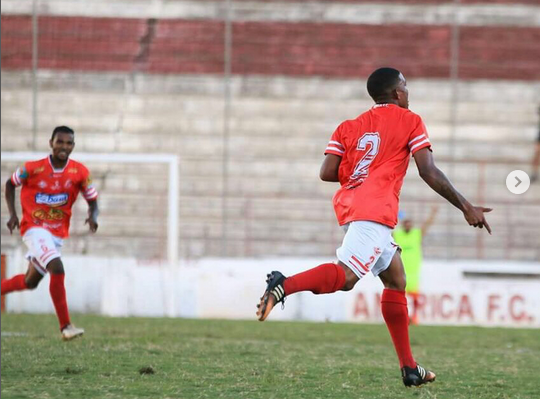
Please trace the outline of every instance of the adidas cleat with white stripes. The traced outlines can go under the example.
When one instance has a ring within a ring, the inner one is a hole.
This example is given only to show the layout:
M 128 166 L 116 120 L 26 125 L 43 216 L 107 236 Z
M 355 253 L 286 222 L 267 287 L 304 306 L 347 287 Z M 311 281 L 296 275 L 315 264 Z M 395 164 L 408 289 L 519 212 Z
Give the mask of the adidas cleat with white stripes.
M 431 371 L 426 370 L 421 366 L 417 364 L 416 368 L 411 368 L 406 366 L 401 369 L 402 373 L 403 382 L 407 387 L 414 386 L 419 386 L 430 382 L 434 382 L 436 378 L 436 374 Z
M 281 302 L 284 305 L 285 293 L 283 285 L 286 277 L 281 273 L 277 271 L 274 271 L 267 275 L 267 287 L 257 306 L 257 314 L 259 321 L 264 321 L 268 316 L 276 304 Z

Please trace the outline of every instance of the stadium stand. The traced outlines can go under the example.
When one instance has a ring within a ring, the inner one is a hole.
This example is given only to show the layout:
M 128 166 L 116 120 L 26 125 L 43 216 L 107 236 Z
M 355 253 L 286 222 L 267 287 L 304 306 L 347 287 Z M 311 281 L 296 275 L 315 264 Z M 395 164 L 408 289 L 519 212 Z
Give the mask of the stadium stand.
M 294 14 L 297 2 L 279 5 L 297 19 L 272 19 L 263 15 L 269 2 L 237 2 L 232 26 L 231 93 L 226 187 L 223 176 L 225 25 L 220 16 L 221 2 L 205 3 L 213 17 L 201 18 L 182 9 L 179 17 L 146 14 L 144 19 L 124 16 L 116 0 L 84 12 L 66 5 L 60 16 L 52 5 L 39 16 L 38 88 L 38 150 L 45 151 L 51 128 L 64 123 L 76 129 L 77 152 L 170 152 L 180 155 L 180 255 L 186 257 L 222 255 L 223 195 L 227 196 L 227 252 L 228 256 L 295 255 L 331 256 L 341 237 L 330 202 L 335 187 L 318 181 L 318 170 L 328 138 L 341 120 L 354 117 L 372 104 L 365 91 L 365 78 L 376 66 L 393 65 L 402 70 L 409 81 L 411 108 L 425 119 L 440 165 L 470 199 L 495 207 L 490 219 L 495 234 L 491 237 L 466 227 L 459 212 L 444 208 L 424 245 L 426 257 L 540 260 L 540 188 L 534 185 L 523 197 L 508 193 L 504 181 L 511 169 L 527 169 L 536 132 L 540 85 L 540 27 L 526 12 L 532 1 L 521 1 L 519 7 L 500 0 L 498 5 L 475 7 L 464 1 L 464 23 L 459 28 L 457 87 L 451 79 L 453 26 L 448 19 L 404 21 L 420 2 L 402 0 L 401 11 L 393 11 L 380 23 L 363 22 L 362 17 L 341 22 L 331 17 L 338 5 L 344 14 L 358 6 L 351 1 L 306 2 L 304 14 Z M 165 252 L 166 178 L 157 166 L 124 166 L 111 169 L 106 165 L 94 165 L 94 172 L 102 193 L 102 231 L 87 241 L 82 226 L 83 215 L 74 221 L 74 237 L 68 250 L 155 259 Z M 2 151 L 32 151 L 32 17 L 14 11 L 13 1 L 2 9 Z M 418 178 L 413 164 L 402 193 L 402 208 L 419 220 L 429 205 L 443 202 Z M 501 22 L 500 12 L 512 8 L 523 13 Z M 446 1 L 421 1 L 440 13 Z M 2 182 L 16 165 L 2 162 Z M 2 228 L 2 246 L 16 243 Z M 387 6 L 375 1 L 363 3 L 384 11 Z M 180 8 L 187 2 L 170 2 Z M 2 208 L 2 225 L 7 213 Z

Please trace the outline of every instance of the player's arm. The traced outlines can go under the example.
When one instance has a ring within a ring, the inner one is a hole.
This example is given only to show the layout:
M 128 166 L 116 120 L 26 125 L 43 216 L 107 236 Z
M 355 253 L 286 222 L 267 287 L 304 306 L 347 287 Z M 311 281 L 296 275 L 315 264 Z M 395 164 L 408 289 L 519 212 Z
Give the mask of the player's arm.
M 98 228 L 98 224 L 97 220 L 99 215 L 99 209 L 98 205 L 97 198 L 96 199 L 88 201 L 88 217 L 85 222 L 85 224 L 88 224 L 91 231 L 91 232 L 95 233 L 96 232 Z
M 429 216 L 426 220 L 421 227 L 422 237 L 424 237 L 431 226 L 433 225 L 436 215 L 438 211 L 438 207 L 434 205 L 431 209 L 431 212 Z
M 339 168 L 342 158 L 343 157 L 328 153 L 325 157 L 320 170 L 320 179 L 327 182 L 339 182 Z
M 480 228 L 486 227 L 487 231 L 491 234 L 491 229 L 485 218 L 484 213 L 491 211 L 493 209 L 474 206 L 470 203 L 453 187 L 451 183 L 442 171 L 436 167 L 430 149 L 426 147 L 417 151 L 413 154 L 421 178 L 435 191 L 456 207 L 462 211 L 466 220 L 469 225 Z
M 11 179 L 6 180 L 5 191 L 5 197 L 10 217 L 7 223 L 7 226 L 11 235 L 14 229 L 19 228 L 19 221 L 16 210 L 15 205 L 15 194 L 16 188 Z
M 98 224 L 97 220 L 99 215 L 98 198 L 98 194 L 97 190 L 92 181 L 89 171 L 85 167 L 84 169 L 83 179 L 81 187 L 82 195 L 87 202 L 88 206 L 88 216 L 84 223 L 89 225 L 89 228 L 92 233 L 96 232 L 98 228 Z
M 28 177 L 28 173 L 26 165 L 25 166 L 19 167 L 13 174 L 10 179 L 6 180 L 5 195 L 6 201 L 10 217 L 7 223 L 7 226 L 10 231 L 10 234 L 12 234 L 13 230 L 20 227 L 19 221 L 16 210 L 15 205 L 15 193 L 16 187 L 21 186 L 26 181 Z

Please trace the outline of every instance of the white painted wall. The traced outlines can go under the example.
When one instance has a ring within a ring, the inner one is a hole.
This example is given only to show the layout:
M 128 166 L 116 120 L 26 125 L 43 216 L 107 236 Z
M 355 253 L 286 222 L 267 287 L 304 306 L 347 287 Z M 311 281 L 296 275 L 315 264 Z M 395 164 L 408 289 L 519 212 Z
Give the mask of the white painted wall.
M 323 22 L 369 24 L 378 25 L 386 23 L 433 24 L 452 24 L 455 18 L 462 25 L 529 26 L 538 26 L 540 22 L 540 13 L 536 6 L 523 4 L 451 4 L 419 4 L 365 3 L 361 4 L 329 2 L 277 2 L 270 4 L 258 1 L 231 1 L 231 17 L 233 21 L 250 21 Z M 176 1 L 118 0 L 93 0 L 90 7 L 86 2 L 75 2 L 71 0 L 40 0 L 38 10 L 41 15 L 100 17 L 147 18 L 218 19 L 224 12 L 223 2 L 217 1 L 208 1 L 204 2 L 190 0 Z M 32 10 L 32 1 L 2 0 L 2 14 L 30 14 Z
M 256 303 L 264 290 L 266 273 L 277 269 L 288 275 L 313 267 L 329 260 L 285 258 L 263 259 L 204 259 L 192 262 L 182 262 L 176 267 L 170 267 L 166 264 L 139 264 L 134 259 L 64 256 L 69 307 L 72 312 L 88 312 L 112 316 L 139 316 L 244 319 L 255 319 Z M 421 313 L 423 324 L 472 325 L 526 327 L 540 327 L 540 263 L 479 262 L 475 261 L 445 262 L 425 261 L 422 285 L 425 305 Z M 382 289 L 380 281 L 368 275 L 351 292 L 317 296 L 310 293 L 296 294 L 287 299 L 285 309 L 276 309 L 271 316 L 271 320 L 301 320 L 347 322 L 382 322 L 378 303 Z M 7 310 L 13 312 L 48 313 L 55 312 L 48 294 L 48 276 L 36 290 L 7 295 Z M 527 278 L 466 278 L 463 271 L 479 271 L 513 273 L 526 273 L 532 276 Z M 25 265 L 21 253 L 8 256 L 7 276 L 25 271 Z

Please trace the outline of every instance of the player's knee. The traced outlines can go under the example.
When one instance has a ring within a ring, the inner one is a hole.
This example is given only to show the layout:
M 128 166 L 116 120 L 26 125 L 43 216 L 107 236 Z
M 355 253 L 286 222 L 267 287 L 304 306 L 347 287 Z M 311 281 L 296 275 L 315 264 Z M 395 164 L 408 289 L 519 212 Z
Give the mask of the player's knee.
M 346 282 L 342 289 L 340 290 L 345 291 L 349 291 L 353 289 L 355 285 L 355 282 Z
M 55 274 L 64 274 L 64 271 L 63 264 L 60 258 L 56 258 L 49 262 L 46 268 L 50 273 Z
M 25 278 L 25 282 L 27 289 L 32 290 L 36 288 L 39 284 L 40 280 L 26 279 Z
M 356 284 L 358 280 L 358 278 L 354 276 L 347 276 L 344 286 L 340 289 L 343 291 L 349 291 L 353 289 Z
M 359 280 L 359 279 L 350 268 L 340 261 L 336 264 L 343 269 L 345 276 L 345 281 L 341 287 L 337 287 L 334 289 L 344 291 L 349 291 L 353 289 L 355 285 Z

